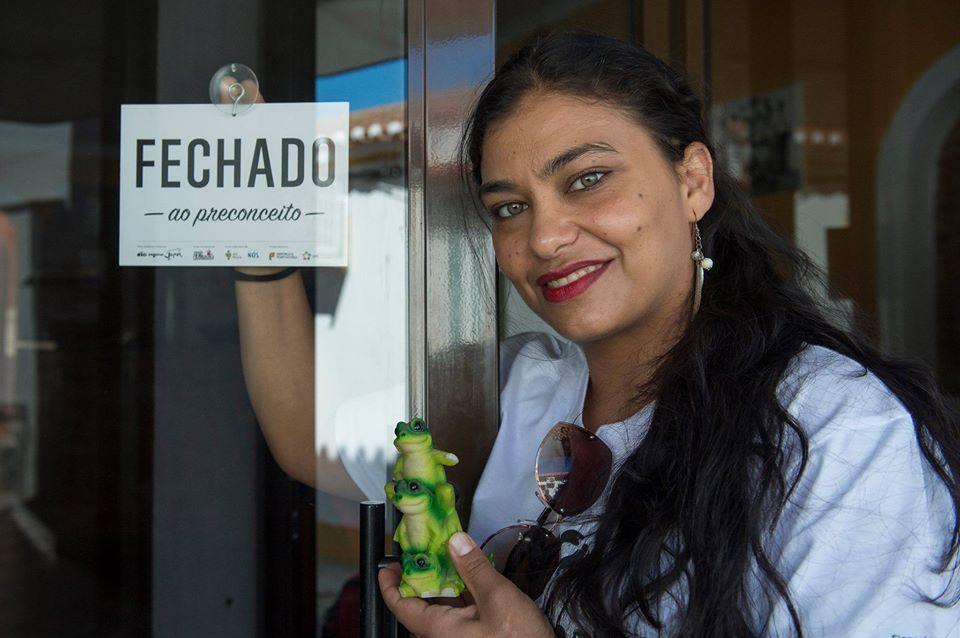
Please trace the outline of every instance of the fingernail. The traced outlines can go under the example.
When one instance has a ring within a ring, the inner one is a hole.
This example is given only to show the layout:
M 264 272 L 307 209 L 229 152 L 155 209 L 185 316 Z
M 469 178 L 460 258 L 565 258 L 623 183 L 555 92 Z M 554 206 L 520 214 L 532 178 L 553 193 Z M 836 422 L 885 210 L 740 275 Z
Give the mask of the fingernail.
M 476 546 L 472 538 L 467 534 L 463 532 L 457 532 L 450 537 L 449 543 L 453 550 L 457 555 L 462 556 L 473 550 Z

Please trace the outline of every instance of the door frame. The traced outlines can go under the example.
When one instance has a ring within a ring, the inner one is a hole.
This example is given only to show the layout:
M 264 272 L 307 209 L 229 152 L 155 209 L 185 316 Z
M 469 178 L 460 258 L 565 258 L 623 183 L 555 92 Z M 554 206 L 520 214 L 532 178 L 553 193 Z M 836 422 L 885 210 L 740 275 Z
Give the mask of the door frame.
M 407 0 L 407 75 L 408 269 L 409 412 L 427 419 L 437 447 L 455 452 L 461 461 L 449 474 L 458 487 L 460 512 L 465 523 L 469 518 L 472 496 L 497 433 L 499 406 L 496 274 L 491 240 L 479 217 L 467 206 L 457 156 L 464 119 L 481 87 L 492 77 L 495 61 L 495 0 L 478 0 L 468 3 L 452 3 L 441 0 Z

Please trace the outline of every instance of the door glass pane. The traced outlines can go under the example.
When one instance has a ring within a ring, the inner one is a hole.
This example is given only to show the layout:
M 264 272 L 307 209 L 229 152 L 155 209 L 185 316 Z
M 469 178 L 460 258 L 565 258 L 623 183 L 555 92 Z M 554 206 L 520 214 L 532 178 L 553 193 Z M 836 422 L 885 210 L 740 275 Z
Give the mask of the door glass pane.
M 316 434 L 319 487 L 316 496 L 317 611 L 320 629 L 330 635 L 344 623 L 358 620 L 358 499 L 383 500 L 388 466 L 393 457 L 393 424 L 407 417 L 407 252 L 407 204 L 405 158 L 405 77 L 404 2 L 363 1 L 318 2 L 316 18 L 316 100 L 323 101 L 346 100 L 350 102 L 349 265 L 346 269 L 316 269 Z M 322 491 L 328 460 L 339 459 L 357 487 L 355 499 L 344 499 Z
M 0 69 L 10 88 L 0 95 L 0 343 L 0 636 L 149 635 L 150 629 L 151 476 L 153 389 L 152 276 L 145 270 L 122 271 L 117 266 L 117 146 L 120 101 L 154 100 L 156 73 L 146 42 L 156 47 L 156 22 L 149 9 L 136 20 L 114 3 L 17 2 L 5 8 L 0 25 Z
M 392 451 L 392 424 L 406 416 L 406 228 L 404 2 L 316 0 L 234 1 L 229 7 L 210 1 L 136 0 L 132 2 L 18 2 L 0 21 L 0 69 L 10 89 L 0 93 L 0 515 L 0 636 L 173 636 L 348 635 L 356 628 L 357 500 L 381 496 Z M 351 101 L 349 265 L 345 269 L 303 268 L 304 294 L 316 332 L 316 429 L 304 454 L 324 460 L 307 483 L 322 485 L 334 474 L 342 478 L 333 491 L 317 491 L 287 476 L 271 456 L 254 413 L 242 369 L 235 283 L 230 268 L 118 267 L 120 105 L 136 104 L 209 104 L 208 83 L 216 68 L 237 61 L 255 70 L 269 102 Z

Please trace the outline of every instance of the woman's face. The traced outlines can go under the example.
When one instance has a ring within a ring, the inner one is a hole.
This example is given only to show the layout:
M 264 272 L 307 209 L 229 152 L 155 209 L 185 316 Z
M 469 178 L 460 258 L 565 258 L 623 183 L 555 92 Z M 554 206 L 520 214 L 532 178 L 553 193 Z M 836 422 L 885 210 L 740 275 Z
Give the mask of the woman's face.
M 492 220 L 493 241 L 498 264 L 532 310 L 565 337 L 584 344 L 647 326 L 665 327 L 676 321 L 685 309 L 693 286 L 692 224 L 708 210 L 713 201 L 712 170 L 709 154 L 701 143 L 690 144 L 684 160 L 675 167 L 666 161 L 645 129 L 613 106 L 554 93 L 539 93 L 526 96 L 511 115 L 490 125 L 484 140 L 481 167 L 481 199 Z

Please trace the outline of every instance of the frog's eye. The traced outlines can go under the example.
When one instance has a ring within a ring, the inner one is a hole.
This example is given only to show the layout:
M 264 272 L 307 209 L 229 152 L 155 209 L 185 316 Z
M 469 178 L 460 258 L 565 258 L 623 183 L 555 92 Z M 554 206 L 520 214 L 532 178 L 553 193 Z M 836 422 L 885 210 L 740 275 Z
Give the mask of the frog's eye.
M 414 481 L 410 481 L 409 484 L 409 489 L 411 492 L 415 492 L 419 491 L 420 487 L 418 482 Z
M 427 563 L 426 559 L 422 557 L 418 557 L 415 562 L 416 562 L 417 567 L 421 568 L 421 569 L 426 567 Z
M 422 431 L 423 429 L 423 422 L 418 420 L 415 420 L 411 425 L 412 429 L 415 431 Z

